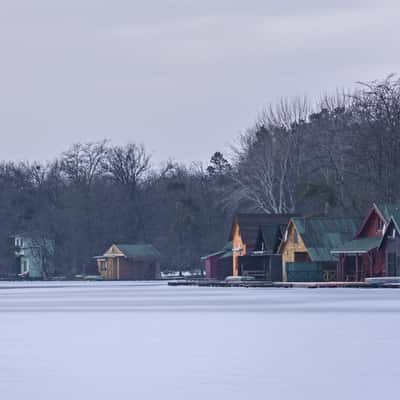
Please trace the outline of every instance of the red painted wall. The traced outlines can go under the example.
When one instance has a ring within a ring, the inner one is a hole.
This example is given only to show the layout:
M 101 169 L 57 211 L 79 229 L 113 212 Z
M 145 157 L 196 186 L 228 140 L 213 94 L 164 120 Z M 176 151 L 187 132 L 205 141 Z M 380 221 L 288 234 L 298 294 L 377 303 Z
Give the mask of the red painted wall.
M 367 277 L 376 276 L 384 276 L 385 260 L 385 253 L 384 248 L 380 250 L 375 250 L 371 251 L 369 255 L 361 255 L 361 275 L 363 278 Z M 376 237 L 383 236 L 383 231 L 378 229 L 379 225 L 379 221 L 386 223 L 380 216 L 374 208 L 370 213 L 370 214 L 367 220 L 361 230 L 357 236 L 357 238 L 370 237 Z M 371 257 L 372 259 L 372 272 L 371 269 Z
M 218 270 L 217 272 L 218 264 L 218 258 L 222 255 L 218 254 L 220 255 L 212 256 L 208 257 L 205 261 L 205 272 L 206 278 L 211 279 L 217 279 L 218 275 Z
M 385 223 L 376 211 L 374 208 L 370 214 L 362 229 L 357 236 L 357 238 L 368 237 L 372 237 L 383 236 L 383 232 L 378 230 L 378 224 L 380 220 L 384 223 Z

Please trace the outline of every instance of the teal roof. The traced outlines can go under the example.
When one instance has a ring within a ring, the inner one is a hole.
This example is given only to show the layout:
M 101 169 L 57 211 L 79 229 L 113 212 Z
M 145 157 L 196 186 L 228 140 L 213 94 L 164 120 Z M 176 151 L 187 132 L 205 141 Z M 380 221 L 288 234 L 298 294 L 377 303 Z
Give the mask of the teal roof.
M 351 218 L 339 218 L 317 217 L 299 218 L 297 217 L 292 219 L 297 231 L 301 237 L 307 249 L 311 261 L 316 262 L 322 262 L 337 261 L 330 252 L 334 249 L 342 245 L 353 238 L 356 233 L 360 220 Z
M 389 221 L 391 216 L 395 214 L 400 212 L 400 204 L 380 203 L 375 203 L 376 208 L 385 220 L 387 222 Z
M 159 252 L 153 245 L 147 244 L 133 245 L 135 244 L 115 244 L 118 248 L 126 257 L 130 257 L 150 259 L 159 259 L 161 256 Z
M 225 254 L 230 252 L 231 254 L 232 252 L 232 242 L 230 241 L 225 244 L 222 250 L 217 251 L 201 257 L 202 262 L 203 261 L 208 258 L 211 257 L 215 256 L 222 255 L 222 257 L 225 257 Z
M 230 241 L 226 243 L 224 247 L 224 251 L 225 250 L 227 251 L 232 250 L 233 243 L 231 242 L 233 241 Z
M 220 258 L 220 259 L 224 259 L 228 258 L 233 257 L 233 251 L 226 251 Z
M 226 250 L 222 250 L 212 253 L 206 255 L 201 257 L 201 261 L 202 259 L 203 261 L 207 259 L 207 258 L 214 257 L 220 255 L 222 255 L 225 251 Z
M 361 238 L 350 241 L 332 250 L 332 253 L 336 254 L 357 253 L 366 253 L 375 248 L 379 247 L 380 243 L 381 243 L 382 237 L 364 237 L 366 238 Z

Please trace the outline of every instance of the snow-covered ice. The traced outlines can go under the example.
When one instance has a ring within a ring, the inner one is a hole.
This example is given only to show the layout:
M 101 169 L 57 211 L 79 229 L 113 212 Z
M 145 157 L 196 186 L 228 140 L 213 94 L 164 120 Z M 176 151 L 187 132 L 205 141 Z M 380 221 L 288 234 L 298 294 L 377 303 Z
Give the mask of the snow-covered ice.
M 38 283 L 0 283 L 0 397 L 5 400 L 24 399 L 42 400 L 119 399 L 209 399 L 274 399 L 375 399 L 385 397 L 394 398 L 400 389 L 400 357 L 399 346 L 400 324 L 400 289 L 264 289 L 169 287 L 162 283 L 116 283 L 110 282 Z

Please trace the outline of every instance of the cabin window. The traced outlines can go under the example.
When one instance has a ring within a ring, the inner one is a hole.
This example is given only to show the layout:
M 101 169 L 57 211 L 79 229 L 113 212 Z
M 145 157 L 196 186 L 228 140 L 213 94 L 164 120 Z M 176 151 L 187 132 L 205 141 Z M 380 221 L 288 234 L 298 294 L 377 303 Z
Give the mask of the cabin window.
M 297 230 L 294 230 L 294 233 L 293 240 L 296 245 L 298 242 L 298 235 Z
M 383 231 L 385 226 L 384 221 L 382 219 L 378 219 L 377 230 L 379 231 Z
M 297 262 L 303 262 L 305 263 L 310 262 L 310 259 L 307 252 L 295 252 L 294 255 L 294 261 Z
M 392 228 L 392 229 L 389 236 L 391 239 L 395 239 L 396 235 L 396 231 L 395 228 Z
M 397 269 L 396 266 L 396 253 L 388 253 L 387 256 L 387 275 L 390 276 L 396 276 Z

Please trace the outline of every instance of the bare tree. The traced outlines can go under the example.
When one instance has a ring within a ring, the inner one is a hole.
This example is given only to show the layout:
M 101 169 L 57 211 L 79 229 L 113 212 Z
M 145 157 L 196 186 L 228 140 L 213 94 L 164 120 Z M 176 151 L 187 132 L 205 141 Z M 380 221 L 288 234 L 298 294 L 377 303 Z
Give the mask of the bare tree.
M 261 119 L 254 128 L 246 132 L 240 139 L 240 146 L 235 148 L 236 157 L 235 164 L 235 171 L 232 175 L 233 183 L 233 192 L 236 197 L 235 201 L 239 204 L 244 202 L 248 203 L 250 208 L 267 213 L 273 213 L 292 212 L 296 206 L 296 199 L 295 194 L 300 164 L 301 127 L 307 117 L 308 106 L 306 100 L 296 100 L 291 103 L 283 100 L 275 109 L 271 107 L 266 110 Z
M 106 166 L 106 156 L 108 151 L 107 142 L 108 141 L 105 140 L 98 142 L 78 143 L 73 145 L 70 149 L 63 153 L 61 160 L 61 170 L 65 175 L 69 181 L 78 185 L 91 186 L 95 178 L 104 173 Z
M 136 190 L 137 185 L 145 178 L 150 169 L 150 157 L 147 153 L 143 145 L 138 145 L 134 143 L 131 143 L 123 147 L 121 146 L 115 146 L 111 148 L 108 153 L 108 169 L 115 181 L 132 189 L 132 190 Z
M 354 116 L 360 128 L 357 133 L 357 148 L 361 150 L 360 159 L 365 171 L 368 171 L 369 180 L 373 183 L 373 187 L 377 189 L 376 196 L 382 200 L 392 202 L 400 200 L 399 195 L 400 186 L 398 178 L 400 170 L 400 80 L 392 74 L 380 81 L 375 81 L 368 83 L 360 83 L 361 89 L 352 96 L 353 102 Z

